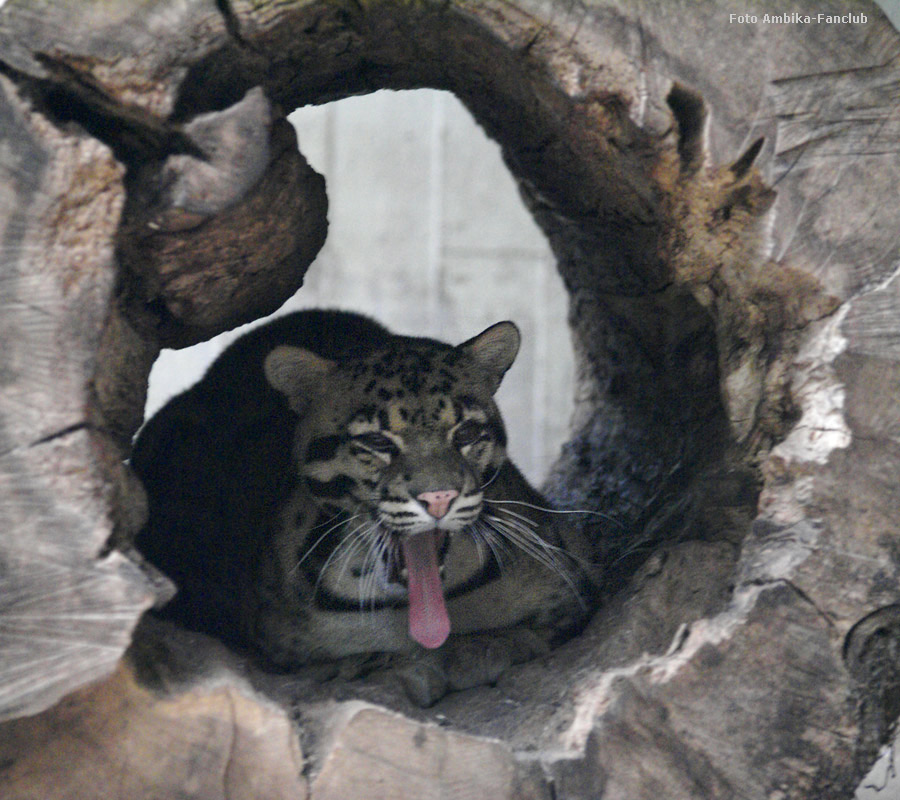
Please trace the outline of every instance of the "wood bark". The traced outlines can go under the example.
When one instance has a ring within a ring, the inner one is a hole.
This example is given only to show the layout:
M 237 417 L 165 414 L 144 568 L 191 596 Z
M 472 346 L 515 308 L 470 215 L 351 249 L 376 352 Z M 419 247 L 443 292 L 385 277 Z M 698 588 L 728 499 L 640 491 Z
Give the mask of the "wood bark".
M 865 22 L 734 22 L 747 9 L 727 0 L 688 7 L 656 2 L 314 2 L 88 2 L 77 5 L 11 0 L 0 11 L 0 206 L 3 350 L 0 362 L 0 693 L 0 794 L 11 797 L 153 796 L 436 797 L 450 793 L 542 798 L 846 798 L 891 731 L 900 707 L 896 652 L 900 634 L 900 414 L 900 294 L 896 204 L 900 38 L 872 4 L 825 3 L 816 13 L 863 15 Z M 202 637 L 138 618 L 170 589 L 129 547 L 142 521 L 142 490 L 123 463 L 140 418 L 149 367 L 160 347 L 186 345 L 272 310 L 297 289 L 326 232 L 324 186 L 299 153 L 283 115 L 299 105 L 382 88 L 422 87 L 455 91 L 494 139 L 553 248 L 568 291 L 580 384 L 573 433 L 546 486 L 557 504 L 601 511 L 617 521 L 597 527 L 598 555 L 607 564 L 608 597 L 587 631 L 540 662 L 523 665 L 494 686 L 449 697 L 428 713 L 411 709 L 387 678 L 319 683 L 264 675 Z M 58 756 L 76 769 L 54 780 L 48 766 Z M 778 14 L 809 13 L 790 2 Z

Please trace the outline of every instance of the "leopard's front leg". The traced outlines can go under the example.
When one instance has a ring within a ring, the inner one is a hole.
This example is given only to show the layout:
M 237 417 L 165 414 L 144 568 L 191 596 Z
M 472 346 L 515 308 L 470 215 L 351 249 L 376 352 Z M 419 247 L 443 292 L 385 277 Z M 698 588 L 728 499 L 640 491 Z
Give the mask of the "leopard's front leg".
M 436 650 L 421 650 L 407 657 L 397 668 L 397 676 L 410 699 L 419 706 L 430 707 L 448 693 L 496 683 L 510 667 L 545 654 L 549 651 L 553 633 L 550 629 L 536 630 L 523 625 L 501 630 L 468 634 L 452 635 L 443 646 Z

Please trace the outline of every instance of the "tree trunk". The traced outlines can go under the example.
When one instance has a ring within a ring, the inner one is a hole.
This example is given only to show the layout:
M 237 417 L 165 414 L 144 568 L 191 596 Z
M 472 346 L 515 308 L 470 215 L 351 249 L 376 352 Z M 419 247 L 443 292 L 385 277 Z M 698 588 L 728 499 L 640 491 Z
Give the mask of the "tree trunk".
M 536 798 L 847 798 L 889 735 L 898 712 L 900 617 L 900 415 L 900 294 L 897 234 L 899 37 L 873 5 L 828 3 L 836 22 L 789 3 L 774 22 L 731 1 L 689 6 L 550 0 L 420 2 L 219 2 L 208 0 L 58 4 L 11 0 L 0 10 L 0 57 L 3 388 L 0 398 L 0 709 L 0 793 L 5 797 L 431 797 L 445 793 Z M 542 660 L 514 669 L 498 686 L 452 695 L 426 713 L 412 709 L 387 681 L 316 683 L 265 675 L 201 636 L 139 617 L 172 590 L 130 547 L 144 515 L 143 490 L 124 463 L 141 416 L 149 369 L 161 346 L 184 346 L 270 312 L 298 288 L 326 233 L 324 184 L 299 153 L 284 115 L 297 106 L 374 90 L 424 87 L 451 89 L 495 140 L 554 251 L 569 294 L 579 382 L 573 432 L 545 488 L 560 506 L 601 511 L 617 521 L 597 529 L 597 552 L 607 568 L 607 598 L 586 632 Z

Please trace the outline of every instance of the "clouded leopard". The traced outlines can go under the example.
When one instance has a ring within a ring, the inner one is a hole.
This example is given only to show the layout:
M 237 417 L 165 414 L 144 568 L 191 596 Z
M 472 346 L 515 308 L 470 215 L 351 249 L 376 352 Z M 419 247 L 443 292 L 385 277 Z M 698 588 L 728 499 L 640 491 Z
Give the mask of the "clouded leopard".
M 448 683 L 455 688 L 493 678 L 505 663 L 533 655 L 583 622 L 591 593 L 590 549 L 578 527 L 553 514 L 506 456 L 506 432 L 493 396 L 517 352 L 520 336 L 513 322 L 500 322 L 456 347 L 430 339 L 398 336 L 360 315 L 331 311 L 304 311 L 282 317 L 243 336 L 215 362 L 199 384 L 173 400 L 143 428 L 131 461 L 149 492 L 149 522 L 136 543 L 146 557 L 174 580 L 180 590 L 165 612 L 190 626 L 261 651 L 270 662 L 286 667 L 368 653 L 435 654 L 437 666 L 454 663 Z M 504 643 L 499 665 L 482 666 L 466 676 L 466 653 L 485 653 L 486 637 Z M 436 692 L 430 689 L 417 699 L 430 703 Z

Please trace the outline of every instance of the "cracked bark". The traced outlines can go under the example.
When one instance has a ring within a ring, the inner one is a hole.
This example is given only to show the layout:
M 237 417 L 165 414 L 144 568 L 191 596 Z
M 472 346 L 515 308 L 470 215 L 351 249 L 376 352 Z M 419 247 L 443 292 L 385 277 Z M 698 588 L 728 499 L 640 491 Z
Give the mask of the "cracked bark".
M 0 68 L 4 338 L 0 362 L 0 530 L 16 533 L 0 537 L 0 706 L 10 721 L 0 737 L 0 786 L 5 797 L 93 796 L 160 796 L 194 781 L 198 797 L 249 796 L 255 780 L 271 774 L 270 796 L 354 797 L 381 784 L 387 797 L 405 797 L 413 762 L 417 793 L 469 790 L 504 797 L 846 797 L 890 731 L 900 707 L 896 661 L 900 575 L 897 396 L 900 391 L 896 209 L 884 201 L 896 188 L 898 37 L 873 6 L 865 26 L 728 26 L 729 2 L 690 12 L 653 2 L 636 9 L 616 2 L 278 3 L 213 2 L 83 3 L 77 10 L 10 0 L 0 14 Z M 255 689 L 235 675 L 248 668 L 205 639 L 145 623 L 131 653 L 138 677 L 119 661 L 140 615 L 164 589 L 128 546 L 142 519 L 142 491 L 122 462 L 140 419 L 146 376 L 160 345 L 182 346 L 266 312 L 293 292 L 324 237 L 325 194 L 281 117 L 294 106 L 371 90 L 425 85 L 453 90 L 499 143 L 528 205 L 551 242 L 572 300 L 572 327 L 581 383 L 573 433 L 547 487 L 558 504 L 610 513 L 623 527 L 598 529 L 598 553 L 608 561 L 609 597 L 586 632 L 539 663 L 521 665 L 495 686 L 451 696 L 426 714 L 410 708 L 387 677 L 319 685 L 302 675 L 291 681 L 250 671 Z M 285 713 L 265 704 L 258 691 L 295 711 L 304 741 L 305 770 Z M 112 733 L 79 750 L 79 732 L 100 728 Z M 170 733 L 173 707 L 196 722 Z M 132 721 L 165 718 L 142 738 Z M 236 748 L 238 728 L 251 731 L 252 746 Z M 221 707 L 207 698 L 222 683 L 228 687 Z M 57 778 L 53 758 L 76 772 Z

